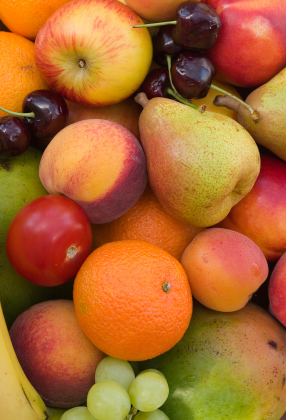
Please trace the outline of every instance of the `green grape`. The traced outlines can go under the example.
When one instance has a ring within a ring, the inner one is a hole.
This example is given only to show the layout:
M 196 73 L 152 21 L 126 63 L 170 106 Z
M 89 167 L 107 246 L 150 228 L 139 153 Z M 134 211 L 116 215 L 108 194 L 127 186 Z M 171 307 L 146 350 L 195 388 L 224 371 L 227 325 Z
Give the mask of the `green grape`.
M 141 412 L 143 411 L 138 412 L 136 416 L 135 415 L 134 420 L 169 420 L 169 418 L 164 412 L 159 409 L 156 409 L 156 410 L 149 412 Z
M 108 356 L 101 360 L 96 369 L 95 376 L 95 382 L 97 383 L 103 381 L 114 381 L 119 383 L 128 391 L 129 388 L 132 382 L 135 378 L 135 374 L 129 362 L 125 360 L 119 359 L 109 356 Z
M 131 404 L 129 396 L 126 390 L 123 386 L 118 383 L 114 381 L 103 381 L 95 384 L 91 387 L 88 393 L 87 398 L 87 405 L 88 409 L 93 416 L 98 420 L 124 420 L 131 408 Z
M 154 372 L 159 374 L 165 378 L 166 379 L 165 375 L 160 371 L 156 369 L 152 368 L 150 368 L 145 370 L 144 370 L 139 373 L 140 374 L 147 372 Z
M 76 407 L 69 409 L 62 415 L 61 420 L 95 420 L 94 416 L 91 414 L 87 408 L 88 407 L 80 406 L 78 407 Z
M 155 410 L 161 406 L 166 400 L 169 394 L 169 389 L 168 384 L 166 378 L 162 375 L 156 372 L 150 371 L 146 371 L 139 374 L 132 383 L 128 391 L 132 405 L 139 410 L 147 412 Z

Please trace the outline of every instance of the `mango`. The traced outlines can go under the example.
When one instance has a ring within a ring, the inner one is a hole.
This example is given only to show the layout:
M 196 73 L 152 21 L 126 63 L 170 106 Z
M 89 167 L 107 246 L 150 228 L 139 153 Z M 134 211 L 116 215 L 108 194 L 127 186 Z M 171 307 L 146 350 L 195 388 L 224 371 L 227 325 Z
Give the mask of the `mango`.
M 170 389 L 169 397 L 165 403 L 160 409 L 172 420 L 279 420 L 285 412 L 286 402 L 286 342 L 285 331 L 281 324 L 277 321 L 265 310 L 250 302 L 242 309 L 232 312 L 221 312 L 206 308 L 195 300 L 192 319 L 184 336 L 171 350 L 153 359 L 140 363 L 140 369 L 153 368 L 158 369 L 166 376 Z

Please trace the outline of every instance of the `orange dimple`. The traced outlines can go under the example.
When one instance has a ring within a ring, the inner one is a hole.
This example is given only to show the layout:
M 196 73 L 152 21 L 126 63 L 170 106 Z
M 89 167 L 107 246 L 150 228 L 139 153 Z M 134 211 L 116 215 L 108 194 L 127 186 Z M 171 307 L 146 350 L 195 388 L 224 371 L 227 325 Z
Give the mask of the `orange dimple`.
M 82 329 L 90 340 L 105 353 L 115 357 L 130 360 L 145 360 L 156 356 L 170 349 L 181 339 L 189 324 L 192 313 L 192 296 L 187 277 L 182 265 L 168 253 L 156 246 L 145 241 L 133 240 L 110 242 L 94 250 L 84 263 L 76 276 L 74 287 L 74 301 L 77 319 Z M 167 282 L 169 287 L 165 288 Z

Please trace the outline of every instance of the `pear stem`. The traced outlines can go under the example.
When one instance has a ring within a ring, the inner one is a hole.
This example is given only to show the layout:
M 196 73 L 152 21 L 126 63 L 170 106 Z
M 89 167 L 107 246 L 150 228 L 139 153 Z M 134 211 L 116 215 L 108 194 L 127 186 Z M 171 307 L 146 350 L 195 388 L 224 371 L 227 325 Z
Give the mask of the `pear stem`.
M 255 121 L 256 122 L 259 118 L 257 111 L 256 111 L 250 106 L 245 102 L 236 96 L 212 84 L 211 83 L 211 88 L 233 99 L 240 104 L 246 107 L 249 111 L 252 117 L 253 121 Z M 221 100 L 222 97 L 223 96 L 219 95 L 214 99 L 213 104 L 217 106 L 221 106 L 228 107 L 225 103 L 227 104 L 228 103 Z M 233 100 L 229 102 L 234 105 Z M 232 107 L 233 110 L 238 111 Z
M 160 22 L 156 23 L 150 23 L 138 25 L 133 26 L 132 28 L 136 28 L 149 27 L 154 27 L 168 25 L 172 25 L 170 24 L 176 25 L 177 23 L 176 19 L 175 21 Z
M 33 112 L 28 113 L 24 113 L 14 112 L 6 109 L 0 106 L 0 110 L 1 110 L 8 113 L 9 114 L 14 116 L 25 117 L 35 118 L 35 113 Z

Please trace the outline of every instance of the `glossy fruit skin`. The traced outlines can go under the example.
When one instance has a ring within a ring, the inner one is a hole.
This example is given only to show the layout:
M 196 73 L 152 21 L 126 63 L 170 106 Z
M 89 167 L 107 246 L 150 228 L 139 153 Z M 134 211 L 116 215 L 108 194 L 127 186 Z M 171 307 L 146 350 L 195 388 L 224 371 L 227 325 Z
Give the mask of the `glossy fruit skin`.
M 92 239 L 91 225 L 86 215 L 77 203 L 67 197 L 55 195 L 47 195 L 36 199 L 27 204 L 16 214 L 9 227 L 6 240 L 6 249 L 9 260 L 14 269 L 23 277 L 32 283 L 44 286 L 56 286 L 66 282 L 75 276 L 81 265 L 90 252 Z
M 215 75 L 216 71 L 215 67 L 207 57 L 191 52 L 186 52 L 181 54 L 176 58 L 171 67 L 171 75 L 173 83 L 179 93 L 184 97 L 188 99 L 195 98 L 199 99 L 205 97 L 209 91 L 212 80 Z
M 28 94 L 23 101 L 23 112 L 35 112 L 35 118 L 25 117 L 25 119 L 29 126 L 32 134 L 33 143 L 37 144 L 38 139 L 51 138 L 66 126 L 68 115 L 68 107 L 63 97 L 58 93 L 48 90 L 41 89 L 43 90 L 36 90 Z
M 159 68 L 151 70 L 146 77 L 141 87 L 140 91 L 145 93 L 149 100 L 155 97 L 167 97 L 168 95 L 166 89 L 171 86 L 168 72 L 167 68 L 161 67 L 163 68 Z
M 30 143 L 31 137 L 31 133 L 28 125 L 22 118 L 10 115 L 0 118 L 0 153 L 1 157 L 12 157 L 21 154 L 26 150 Z
M 176 56 L 183 52 L 183 47 L 175 43 L 172 34 L 175 25 L 163 25 L 165 26 L 160 26 L 156 33 L 152 36 L 153 50 L 153 59 L 158 65 L 167 67 L 166 54 L 172 56 Z
M 221 26 L 221 21 L 219 16 L 216 11 L 209 6 L 203 3 L 197 3 L 186 1 L 177 9 L 177 16 L 176 18 L 177 22 L 173 30 L 172 35 L 174 40 L 177 44 L 191 49 L 200 50 L 206 50 L 213 46 L 217 41 Z

